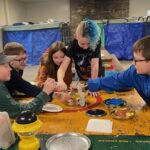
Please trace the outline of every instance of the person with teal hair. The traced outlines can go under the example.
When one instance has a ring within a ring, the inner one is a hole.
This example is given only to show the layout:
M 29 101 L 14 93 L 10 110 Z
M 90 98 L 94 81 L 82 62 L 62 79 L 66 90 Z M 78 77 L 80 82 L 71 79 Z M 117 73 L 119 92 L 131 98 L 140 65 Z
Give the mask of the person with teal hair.
M 88 38 L 89 42 L 89 47 L 94 51 L 95 50 L 97 46 L 99 41 L 100 41 L 100 30 L 99 26 L 95 22 L 91 20 L 86 20 L 88 21 L 83 21 L 84 25 L 85 30 L 84 28 L 83 31 L 83 36 Z
M 60 90 L 63 90 L 67 88 L 67 87 L 64 81 L 64 76 L 67 69 L 71 61 L 72 60 L 73 60 L 75 64 L 75 68 L 80 81 L 81 80 L 86 81 L 90 78 L 95 79 L 100 75 L 99 71 L 99 67 L 101 62 L 101 57 L 100 44 L 101 46 L 100 37 L 100 29 L 96 22 L 95 22 L 92 20 L 84 20 L 86 21 L 81 21 L 77 27 L 76 31 L 75 32 L 75 37 L 74 39 L 68 47 L 67 50 L 66 55 L 57 73 L 58 83 L 60 86 Z M 90 93 L 94 96 L 97 96 L 97 93 Z

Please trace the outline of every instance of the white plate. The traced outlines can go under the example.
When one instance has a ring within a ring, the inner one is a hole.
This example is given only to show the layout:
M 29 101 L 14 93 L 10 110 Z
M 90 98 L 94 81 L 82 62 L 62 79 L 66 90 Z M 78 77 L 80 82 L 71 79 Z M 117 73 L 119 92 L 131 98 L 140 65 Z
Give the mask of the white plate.
M 59 112 L 63 110 L 63 108 L 58 105 L 52 104 L 48 104 L 44 105 L 42 109 L 43 111 L 52 112 Z

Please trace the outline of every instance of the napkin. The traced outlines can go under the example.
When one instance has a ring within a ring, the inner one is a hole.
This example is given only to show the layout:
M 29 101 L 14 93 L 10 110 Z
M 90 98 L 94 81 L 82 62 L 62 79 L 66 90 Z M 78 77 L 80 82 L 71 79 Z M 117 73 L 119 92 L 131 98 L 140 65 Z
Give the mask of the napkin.
M 86 129 L 86 131 L 91 132 L 97 132 L 108 133 L 112 133 L 112 121 L 108 120 L 98 119 L 90 119 L 88 122 Z

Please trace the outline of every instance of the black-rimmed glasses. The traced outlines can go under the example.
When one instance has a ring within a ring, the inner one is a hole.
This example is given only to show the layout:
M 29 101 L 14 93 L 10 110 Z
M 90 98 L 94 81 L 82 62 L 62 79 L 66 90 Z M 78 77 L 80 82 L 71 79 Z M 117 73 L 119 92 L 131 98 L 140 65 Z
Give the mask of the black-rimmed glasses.
M 150 61 L 150 59 L 145 59 L 141 60 L 143 59 L 139 60 L 134 59 L 132 60 L 136 63 L 135 64 L 138 62 L 149 61 Z
M 15 59 L 13 60 L 20 62 L 25 62 L 27 60 L 26 56 L 25 58 Z

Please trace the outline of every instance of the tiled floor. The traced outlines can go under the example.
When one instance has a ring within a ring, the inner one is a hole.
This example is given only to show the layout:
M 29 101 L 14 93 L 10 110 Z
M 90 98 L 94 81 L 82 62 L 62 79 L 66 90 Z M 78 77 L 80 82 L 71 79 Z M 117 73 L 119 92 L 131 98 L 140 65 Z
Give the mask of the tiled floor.
M 38 66 L 27 66 L 25 69 L 23 76 L 23 78 L 29 81 L 34 81 L 36 77 L 37 73 Z M 120 61 L 124 68 L 125 69 L 127 69 L 132 63 L 132 61 Z

